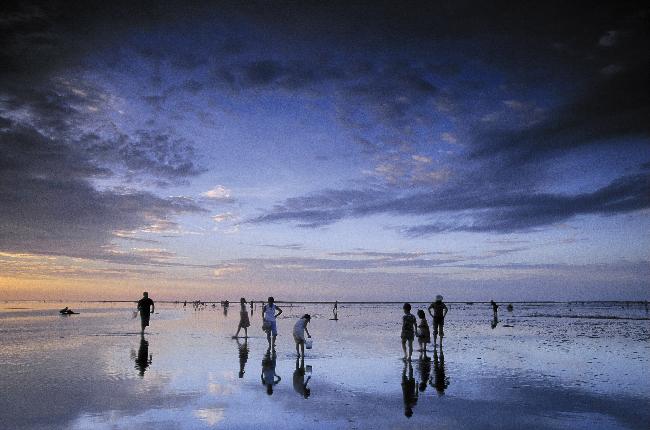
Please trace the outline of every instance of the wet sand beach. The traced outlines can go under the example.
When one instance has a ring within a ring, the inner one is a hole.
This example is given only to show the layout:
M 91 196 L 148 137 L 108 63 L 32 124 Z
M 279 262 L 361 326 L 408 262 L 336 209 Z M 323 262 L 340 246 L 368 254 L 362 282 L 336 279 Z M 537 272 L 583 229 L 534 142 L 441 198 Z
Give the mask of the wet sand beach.
M 58 316 L 59 303 L 20 302 L 0 304 L 0 329 L 3 343 L 0 372 L 4 393 L 0 400 L 0 421 L 6 429 L 131 429 L 258 428 L 270 420 L 285 429 L 317 428 L 364 429 L 371 428 L 538 429 L 557 428 L 612 429 L 645 429 L 650 421 L 650 377 L 647 371 L 650 358 L 650 320 L 643 303 L 572 303 L 516 304 L 510 313 L 502 305 L 496 325 L 488 303 L 451 304 L 445 327 L 444 347 L 430 350 L 426 360 L 415 352 L 411 363 L 402 362 L 399 336 L 402 311 L 400 305 L 339 304 L 339 321 L 331 321 L 331 305 L 280 305 L 285 311 L 278 320 L 279 332 L 275 355 L 269 354 L 258 308 L 252 318 L 248 341 L 232 339 L 239 317 L 233 306 L 226 315 L 219 305 L 198 311 L 181 305 L 159 303 L 143 338 L 139 332 L 139 321 L 131 318 L 134 306 L 127 303 L 66 303 L 80 315 Z M 297 361 L 291 330 L 296 319 L 310 312 L 314 348 L 307 351 L 304 363 Z M 264 373 L 272 370 L 280 379 L 270 396 L 262 382 Z

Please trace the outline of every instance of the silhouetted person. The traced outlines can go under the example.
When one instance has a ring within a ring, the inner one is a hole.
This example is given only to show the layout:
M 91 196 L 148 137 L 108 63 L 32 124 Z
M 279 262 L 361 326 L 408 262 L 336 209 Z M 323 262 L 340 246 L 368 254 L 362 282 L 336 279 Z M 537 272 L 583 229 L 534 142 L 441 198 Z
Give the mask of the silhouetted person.
M 251 300 L 250 303 L 250 315 L 253 316 L 254 308 L 254 301 Z
M 404 360 L 411 361 L 413 346 L 413 339 L 414 341 L 417 325 L 417 321 L 414 315 L 411 314 L 411 307 L 410 303 L 404 303 L 403 308 L 404 314 L 402 318 L 401 341 L 404 354 Z M 408 356 L 407 353 L 407 344 L 408 346 Z
M 446 305 L 443 301 L 443 296 L 437 294 L 435 302 L 430 304 L 428 308 L 428 313 L 432 316 L 433 320 L 434 347 L 435 347 L 438 335 L 440 338 L 440 344 L 442 347 L 442 340 L 444 336 L 444 332 L 443 330 L 444 324 L 444 320 L 448 311 L 448 307 Z
M 278 384 L 281 380 L 281 377 L 275 373 L 276 365 L 276 353 L 274 349 L 272 351 L 269 347 L 262 361 L 262 371 L 261 376 L 262 384 L 266 386 L 266 391 L 268 395 L 273 395 L 273 386 Z
M 142 334 L 141 338 L 137 356 L 135 360 L 135 367 L 139 372 L 139 376 L 143 377 L 146 370 L 152 362 L 152 354 L 149 354 L 148 350 L 149 344 L 147 340 L 146 341 Z
M 404 407 L 404 415 L 409 418 L 413 415 L 413 407 L 417 404 L 418 396 L 418 390 L 414 376 L 412 366 L 410 362 L 406 362 L 403 367 L 401 387 L 402 387 Z M 407 375 L 407 367 L 408 369 L 408 378 Z
M 420 356 L 424 355 L 426 357 L 427 348 L 427 344 L 431 342 L 430 335 L 430 331 L 426 317 L 425 312 L 421 309 L 416 312 L 419 318 L 416 335 L 417 335 L 419 346 Z
M 248 338 L 247 333 L 247 329 L 250 325 L 250 323 L 246 307 L 246 300 L 242 297 L 240 300 L 240 320 L 238 326 L 237 331 L 233 338 L 237 338 L 240 331 L 243 328 L 245 332 L 245 338 Z
M 62 315 L 68 315 L 79 314 L 70 309 L 67 306 L 65 307 L 58 312 Z
M 226 316 L 228 315 L 229 301 L 227 300 L 222 302 L 223 312 L 224 316 Z
M 497 304 L 496 304 L 492 299 L 490 303 L 491 305 L 493 310 L 493 314 L 495 319 L 497 318 L 498 309 L 499 305 Z
M 143 298 L 138 301 L 137 308 L 140 314 L 141 320 L 141 334 L 143 334 L 145 330 L 145 327 L 149 326 L 150 318 L 150 314 L 154 312 L 155 308 L 154 301 L 148 297 L 148 292 L 143 292 Z
M 277 335 L 277 324 L 276 319 L 282 312 L 282 310 L 274 304 L 274 299 L 272 296 L 268 298 L 267 304 L 263 306 L 262 310 L 263 322 L 263 328 L 267 335 L 267 339 L 269 344 L 269 348 L 274 348 Z
M 311 378 L 311 374 L 305 380 L 305 374 L 304 355 L 302 359 L 296 358 L 295 370 L 293 374 L 293 387 L 296 392 L 304 398 L 307 399 L 310 395 L 310 390 L 307 386 Z
M 338 301 L 335 301 L 335 302 L 333 306 L 333 320 L 338 320 Z
M 444 395 L 444 390 L 448 387 L 449 383 L 448 379 L 445 374 L 445 370 L 444 355 L 442 345 L 440 348 L 440 355 L 438 356 L 437 348 L 434 349 L 434 357 L 433 361 L 434 367 L 434 374 L 435 378 L 433 386 L 437 391 L 439 396 Z
M 240 368 L 239 371 L 239 378 L 242 378 L 245 373 L 245 366 L 248 360 L 249 350 L 247 342 L 247 338 L 245 337 L 243 345 L 238 338 L 237 340 L 238 352 Z

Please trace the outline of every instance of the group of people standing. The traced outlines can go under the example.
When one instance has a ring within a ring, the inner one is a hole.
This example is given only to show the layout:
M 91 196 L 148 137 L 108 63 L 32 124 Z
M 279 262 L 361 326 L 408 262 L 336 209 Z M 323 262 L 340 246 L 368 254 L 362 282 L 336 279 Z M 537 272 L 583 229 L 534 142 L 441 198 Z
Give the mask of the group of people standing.
M 426 356 L 427 350 L 427 346 L 431 341 L 431 334 L 425 312 L 421 309 L 417 311 L 419 322 L 411 312 L 412 308 L 411 303 L 404 303 L 403 308 L 404 314 L 402 318 L 402 328 L 401 333 L 402 347 L 405 360 L 411 361 L 413 349 L 413 342 L 417 336 L 419 347 L 418 351 L 421 355 Z M 448 308 L 444 302 L 442 295 L 437 295 L 435 302 L 431 303 L 428 308 L 428 312 L 433 319 L 433 323 L 434 349 L 437 345 L 437 338 L 440 337 L 440 345 L 442 348 L 442 340 L 444 336 L 444 320 L 448 312 Z

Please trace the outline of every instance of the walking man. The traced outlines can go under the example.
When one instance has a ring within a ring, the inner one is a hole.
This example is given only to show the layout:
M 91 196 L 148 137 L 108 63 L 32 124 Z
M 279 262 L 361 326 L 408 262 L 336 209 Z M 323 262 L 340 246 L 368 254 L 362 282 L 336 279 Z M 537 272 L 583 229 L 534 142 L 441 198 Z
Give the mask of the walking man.
M 143 298 L 138 301 L 137 308 L 140 313 L 141 321 L 141 334 L 144 334 L 145 327 L 149 326 L 150 314 L 154 312 L 155 307 L 154 302 L 151 298 L 148 297 L 148 292 L 143 292 Z

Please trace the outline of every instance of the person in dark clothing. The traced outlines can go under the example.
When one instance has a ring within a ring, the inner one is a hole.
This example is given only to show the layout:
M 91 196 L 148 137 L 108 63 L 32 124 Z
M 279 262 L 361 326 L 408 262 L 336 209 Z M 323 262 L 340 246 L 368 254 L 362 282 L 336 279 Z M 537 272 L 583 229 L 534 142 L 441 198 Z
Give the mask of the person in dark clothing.
M 141 333 L 144 334 L 145 327 L 149 326 L 150 314 L 154 313 L 155 308 L 154 301 L 148 297 L 148 292 L 143 292 L 143 298 L 138 301 L 137 308 L 140 314 L 141 320 Z
M 442 347 L 442 340 L 444 336 L 443 328 L 444 324 L 444 319 L 448 311 L 448 307 L 444 304 L 442 295 L 436 295 L 436 301 L 429 306 L 428 309 L 429 314 L 433 317 L 434 347 L 436 346 L 436 341 L 439 334 L 440 338 L 440 344 Z
M 411 314 L 411 307 L 410 303 L 404 303 L 403 308 L 404 314 L 402 320 L 402 325 L 401 336 L 402 346 L 404 354 L 404 360 L 411 361 L 412 352 L 413 348 L 412 346 L 415 335 L 417 325 L 417 321 L 414 315 Z M 407 343 L 408 345 L 408 356 L 407 353 Z
M 491 304 L 493 311 L 493 315 L 494 319 L 497 319 L 498 308 L 499 306 L 500 305 L 496 304 L 492 299 L 490 303 Z

